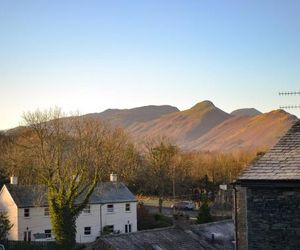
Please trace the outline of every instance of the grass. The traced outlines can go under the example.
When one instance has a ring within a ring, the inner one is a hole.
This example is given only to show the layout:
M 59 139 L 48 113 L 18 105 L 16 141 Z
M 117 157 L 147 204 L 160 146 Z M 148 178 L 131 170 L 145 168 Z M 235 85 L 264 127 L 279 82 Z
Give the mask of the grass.
M 159 202 L 159 198 L 155 196 L 151 196 L 137 195 L 137 198 L 139 202 L 143 202 L 144 205 L 153 206 L 158 206 Z M 175 201 L 173 199 L 169 199 L 167 198 L 163 200 L 163 207 L 165 207 L 170 208 L 171 206 Z

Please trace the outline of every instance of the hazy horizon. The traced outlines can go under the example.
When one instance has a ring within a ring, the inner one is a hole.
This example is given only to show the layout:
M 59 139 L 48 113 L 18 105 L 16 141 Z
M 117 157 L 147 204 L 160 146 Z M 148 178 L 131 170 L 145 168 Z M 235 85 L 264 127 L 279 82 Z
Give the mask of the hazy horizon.
M 223 2 L 203 1 L 132 1 L 128 2 L 80 1 L 64 2 L 56 1 L 3 1 L 0 6 L 0 28 L 1 32 L 0 47 L 0 130 L 18 126 L 23 112 L 59 106 L 66 112 L 79 110 L 82 114 L 103 111 L 109 108 L 130 108 L 149 105 L 171 105 L 183 110 L 191 107 L 198 102 L 209 99 L 218 107 L 228 112 L 241 108 L 255 108 L 263 112 L 278 109 L 280 105 L 299 105 L 300 96 L 280 97 L 278 91 L 299 91 L 300 67 L 300 23 L 299 18 L 300 2 L 296 0 L 230 1 Z M 286 110 L 299 116 L 300 112 L 296 110 Z

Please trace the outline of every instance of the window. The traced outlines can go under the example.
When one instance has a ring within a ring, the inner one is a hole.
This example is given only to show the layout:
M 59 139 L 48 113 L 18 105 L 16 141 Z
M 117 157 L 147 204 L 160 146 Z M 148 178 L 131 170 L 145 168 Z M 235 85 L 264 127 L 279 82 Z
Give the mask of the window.
M 29 208 L 25 208 L 24 211 L 24 217 L 28 218 L 29 216 L 30 218 L 30 209 Z
M 46 207 L 44 209 L 44 216 L 49 216 L 49 209 L 50 208 Z
M 91 235 L 91 227 L 84 227 L 84 235 Z
M 131 224 L 126 224 L 125 227 L 125 233 L 127 233 L 131 232 Z
M 114 205 L 112 204 L 108 204 L 107 207 L 107 212 L 111 213 L 114 212 Z
M 91 205 L 85 205 L 87 206 L 83 209 L 83 213 L 91 213 L 90 206 Z
M 125 211 L 128 211 L 126 212 L 130 211 L 130 203 L 126 203 L 125 206 Z
M 48 229 L 44 231 L 45 234 L 45 238 L 51 238 L 51 231 L 52 230 Z

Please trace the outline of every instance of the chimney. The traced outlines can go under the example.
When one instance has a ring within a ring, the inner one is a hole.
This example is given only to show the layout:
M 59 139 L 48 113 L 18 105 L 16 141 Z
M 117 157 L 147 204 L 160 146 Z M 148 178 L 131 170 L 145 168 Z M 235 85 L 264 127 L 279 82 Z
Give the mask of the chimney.
M 113 182 L 117 182 L 117 174 L 115 174 L 111 173 L 110 176 L 110 181 Z
M 10 179 L 10 184 L 15 185 L 19 184 L 18 183 L 18 177 L 14 176 L 11 176 Z

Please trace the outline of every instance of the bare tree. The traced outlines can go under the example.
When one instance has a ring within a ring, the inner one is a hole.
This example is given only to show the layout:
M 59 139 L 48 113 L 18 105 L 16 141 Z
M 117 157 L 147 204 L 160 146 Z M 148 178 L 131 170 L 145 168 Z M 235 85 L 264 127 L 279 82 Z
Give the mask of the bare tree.
M 149 176 L 151 176 L 152 183 L 156 186 L 159 197 L 159 211 L 161 214 L 162 210 L 163 201 L 166 190 L 166 183 L 169 179 L 169 176 L 173 176 L 173 180 L 175 183 L 175 170 L 174 166 L 176 158 L 175 157 L 178 152 L 178 148 L 167 140 L 166 138 L 160 138 L 150 142 L 146 146 L 147 151 L 146 152 L 146 160 L 150 167 L 149 169 L 150 171 Z
M 11 171 L 15 173 L 25 162 L 28 170 L 30 166 L 38 180 L 34 182 L 43 183 L 47 186 L 47 192 L 48 202 L 52 227 L 57 243 L 64 249 L 73 249 L 75 245 L 76 229 L 76 220 L 88 202 L 90 197 L 101 177 L 106 165 L 114 159 L 114 154 L 119 150 L 111 151 L 109 150 L 114 141 L 119 138 L 116 129 L 112 129 L 106 124 L 97 119 L 75 116 L 64 118 L 64 114 L 58 108 L 45 111 L 30 112 L 23 115 L 26 128 L 26 133 L 24 133 L 15 140 L 11 148 L 9 161 L 11 165 Z M 120 139 L 118 142 L 121 146 L 126 141 Z M 116 159 L 114 163 L 116 167 L 118 163 Z

